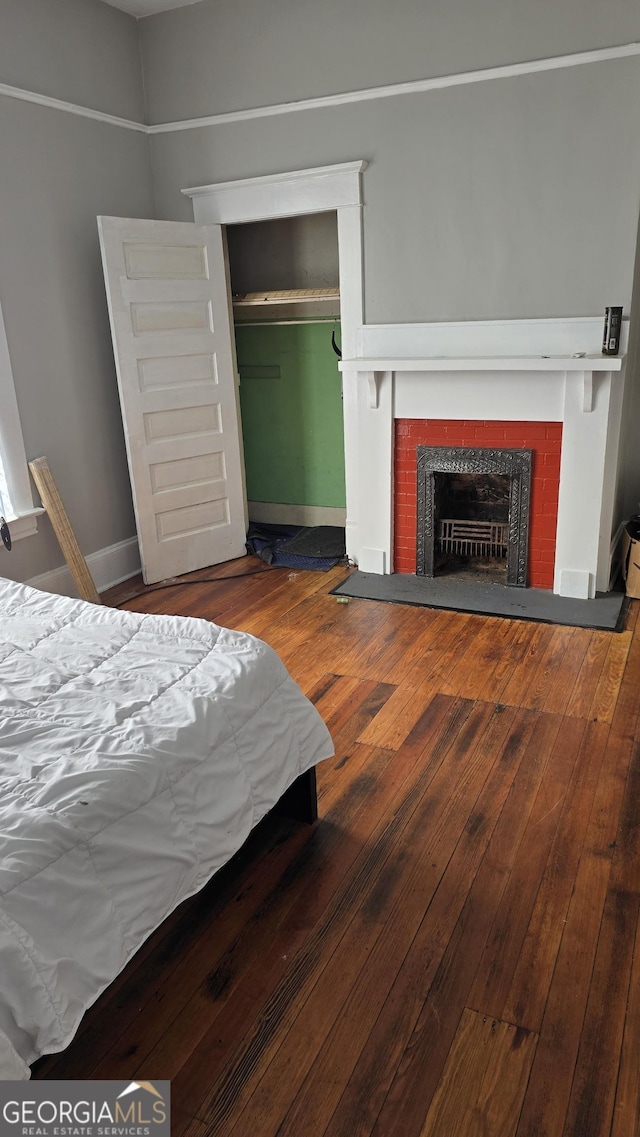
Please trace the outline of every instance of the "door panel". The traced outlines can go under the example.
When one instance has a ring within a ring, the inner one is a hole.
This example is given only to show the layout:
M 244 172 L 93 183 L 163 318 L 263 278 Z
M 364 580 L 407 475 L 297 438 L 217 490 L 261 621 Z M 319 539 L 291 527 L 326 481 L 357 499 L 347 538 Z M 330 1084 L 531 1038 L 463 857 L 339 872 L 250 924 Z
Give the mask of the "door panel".
M 240 434 L 236 371 L 222 231 L 220 226 L 101 217 L 98 221 L 125 434 L 144 579 L 148 584 L 245 554 L 246 502 Z

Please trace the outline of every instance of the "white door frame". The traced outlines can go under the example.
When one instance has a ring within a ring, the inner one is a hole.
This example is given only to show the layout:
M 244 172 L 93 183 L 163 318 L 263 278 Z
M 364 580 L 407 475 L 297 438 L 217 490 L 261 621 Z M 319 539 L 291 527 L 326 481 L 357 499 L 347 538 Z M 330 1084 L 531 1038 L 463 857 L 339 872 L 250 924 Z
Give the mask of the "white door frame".
M 337 214 L 342 353 L 344 359 L 353 359 L 357 354 L 358 332 L 364 322 L 362 206 L 361 175 L 367 164 L 364 160 L 335 165 L 189 188 L 181 191 L 192 199 L 195 222 L 199 224 L 233 224 L 278 219 L 335 210 Z M 353 557 L 358 548 L 357 524 L 358 500 L 357 390 L 353 374 L 343 375 L 343 395 L 346 499 L 346 553 Z

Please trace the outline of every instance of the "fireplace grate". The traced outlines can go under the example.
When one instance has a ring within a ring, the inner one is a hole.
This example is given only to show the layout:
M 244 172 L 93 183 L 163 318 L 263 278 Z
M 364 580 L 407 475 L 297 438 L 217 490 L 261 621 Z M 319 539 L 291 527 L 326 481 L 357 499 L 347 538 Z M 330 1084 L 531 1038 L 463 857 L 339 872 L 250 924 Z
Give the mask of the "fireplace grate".
M 439 519 L 437 543 L 440 552 L 479 557 L 506 557 L 507 553 L 509 526 L 501 523 L 454 519 Z
M 440 474 L 500 474 L 509 477 L 508 521 L 488 520 L 479 521 L 482 527 L 489 525 L 503 526 L 500 542 L 501 552 L 506 548 L 506 584 L 521 587 L 526 587 L 529 511 L 533 451 L 521 449 L 484 447 L 434 447 L 417 445 L 417 551 L 416 566 L 418 575 L 433 577 L 435 573 L 434 554 L 438 548 L 440 512 L 436 506 L 436 477 Z M 463 540 L 492 544 L 491 532 L 469 534 L 468 528 Z M 455 508 L 443 501 L 441 513 L 456 512 Z

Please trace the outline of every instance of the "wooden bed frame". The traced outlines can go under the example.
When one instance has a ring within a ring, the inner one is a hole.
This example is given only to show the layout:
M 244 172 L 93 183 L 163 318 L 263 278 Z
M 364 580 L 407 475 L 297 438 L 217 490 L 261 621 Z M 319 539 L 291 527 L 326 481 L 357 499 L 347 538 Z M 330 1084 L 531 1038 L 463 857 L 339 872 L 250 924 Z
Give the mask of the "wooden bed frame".
M 316 768 L 313 767 L 297 778 L 285 792 L 273 808 L 275 814 L 291 819 L 313 824 L 318 818 Z

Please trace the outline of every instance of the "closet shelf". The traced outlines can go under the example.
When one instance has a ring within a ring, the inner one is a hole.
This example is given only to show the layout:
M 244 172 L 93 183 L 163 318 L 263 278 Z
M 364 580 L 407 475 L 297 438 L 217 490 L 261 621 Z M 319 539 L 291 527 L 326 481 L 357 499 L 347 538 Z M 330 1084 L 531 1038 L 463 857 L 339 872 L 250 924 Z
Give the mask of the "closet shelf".
M 296 304 L 324 302 L 329 303 L 339 301 L 339 288 L 323 288 L 321 289 L 270 290 L 256 292 L 234 293 L 232 299 L 234 308 L 243 308 L 267 305 L 286 304 Z
M 311 288 L 290 290 L 269 290 L 240 294 L 236 293 L 232 296 L 234 320 L 236 324 L 280 324 L 334 321 L 340 319 L 340 297 L 338 288 Z

